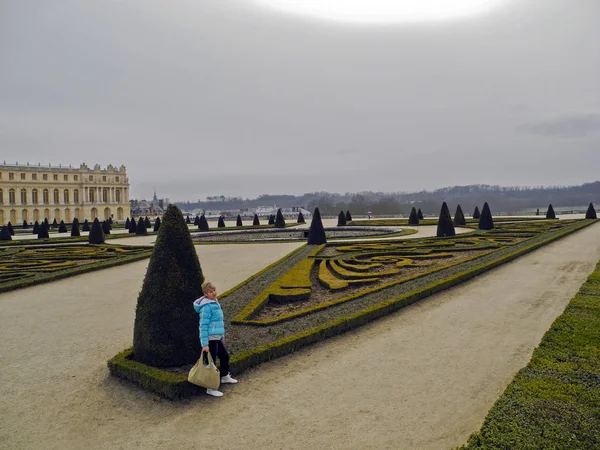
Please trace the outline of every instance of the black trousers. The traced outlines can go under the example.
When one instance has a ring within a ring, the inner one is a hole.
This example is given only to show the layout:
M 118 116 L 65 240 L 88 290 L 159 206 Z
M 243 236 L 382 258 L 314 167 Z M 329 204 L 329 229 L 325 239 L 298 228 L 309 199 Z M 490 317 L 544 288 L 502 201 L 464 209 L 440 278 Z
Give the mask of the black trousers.
M 229 372 L 229 355 L 225 346 L 222 340 L 209 340 L 209 350 L 212 358 L 216 365 L 217 358 L 220 363 L 220 368 L 219 368 L 221 376 L 226 376 Z

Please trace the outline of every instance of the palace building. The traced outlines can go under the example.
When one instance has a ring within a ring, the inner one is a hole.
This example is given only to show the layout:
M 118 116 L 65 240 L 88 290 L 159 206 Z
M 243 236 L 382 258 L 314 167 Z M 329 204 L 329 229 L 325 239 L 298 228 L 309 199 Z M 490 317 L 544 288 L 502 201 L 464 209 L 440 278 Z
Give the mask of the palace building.
M 92 169 L 82 163 L 78 169 L 64 166 L 18 165 L 10 165 L 5 162 L 0 167 L 0 225 L 9 222 L 17 226 L 24 221 L 31 223 L 45 219 L 69 222 L 76 218 L 81 222 L 86 219 L 91 220 L 95 219 L 104 220 L 111 217 L 115 220 L 123 220 L 130 215 L 129 192 L 129 185 L 125 166 L 118 167 L 109 165 L 103 170 L 98 163 Z

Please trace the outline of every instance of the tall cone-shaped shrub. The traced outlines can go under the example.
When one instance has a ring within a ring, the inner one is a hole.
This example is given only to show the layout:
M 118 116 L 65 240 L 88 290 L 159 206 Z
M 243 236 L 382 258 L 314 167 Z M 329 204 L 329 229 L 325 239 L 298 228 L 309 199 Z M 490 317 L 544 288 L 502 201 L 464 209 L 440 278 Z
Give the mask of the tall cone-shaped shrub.
M 552 204 L 549 204 L 549 206 L 546 213 L 546 219 L 556 219 L 555 211 L 554 210 Z
M 275 216 L 271 214 L 272 215 L 269 215 L 268 223 L 269 225 L 273 225 L 275 222 Z
M 160 229 L 161 221 L 159 217 L 157 217 L 155 221 L 153 231 L 156 232 Z
M 454 226 L 464 226 L 466 225 L 466 221 L 464 215 L 464 214 L 460 205 L 458 205 L 455 213 L 454 220 Z
M 103 221 L 101 225 L 102 229 L 102 230 L 105 235 L 110 234 L 110 226 L 108 222 L 109 221 L 105 221 L 107 220 Z
M 39 229 L 40 225 L 39 225 L 38 221 L 35 221 L 34 226 L 33 224 L 32 234 L 37 234 L 39 233 Z
M 58 232 L 61 233 L 66 233 L 68 231 L 66 225 L 63 220 L 61 220 L 58 228 Z
M 76 218 L 72 221 L 71 234 L 72 237 L 76 237 L 80 236 L 79 223 Z
M 174 205 L 169 205 L 163 217 L 141 291 L 138 297 L 134 327 L 134 360 L 156 367 L 177 367 L 192 363 L 198 359 L 201 349 L 198 334 L 198 316 L 191 303 L 202 295 L 201 286 L 204 280 L 199 260 L 187 226 L 180 210 Z
M 454 231 L 454 225 L 452 222 L 452 217 L 448 208 L 448 205 L 444 202 L 440 211 L 440 216 L 438 220 L 437 233 L 437 237 L 452 236 L 456 236 L 456 231 Z
M 38 239 L 44 239 L 49 238 L 49 232 L 48 228 L 49 228 L 48 224 L 45 222 L 41 222 L 43 223 L 39 226 L 38 235 Z
M 321 218 L 319 209 L 316 207 L 313 214 L 310 227 L 308 234 L 308 239 L 307 243 L 310 245 L 318 245 L 326 243 L 326 237 Z
M 199 226 L 200 224 L 200 216 L 196 215 L 196 216 L 193 223 L 194 223 L 195 226 Z M 189 223 L 191 222 L 186 222 Z M 189 219 L 189 216 L 188 217 Z
M 243 225 L 243 223 L 240 215 L 238 214 L 236 222 L 236 226 L 238 227 L 242 227 Z
M 147 229 L 151 227 L 151 223 L 148 217 L 146 215 L 144 222 L 145 228 Z
M 198 228 L 200 231 L 209 231 L 209 226 L 206 218 L 204 214 L 202 214 L 199 219 L 199 223 Z
M 408 223 L 410 225 L 419 225 L 419 221 L 418 214 L 415 207 L 413 207 L 411 211 L 409 216 Z
M 88 242 L 91 244 L 102 244 L 105 242 L 105 238 L 103 230 L 98 218 L 96 218 L 93 223 L 88 237 Z
M 218 228 L 224 228 L 226 226 L 225 223 L 223 216 L 220 216 L 218 220 Z
M 259 218 L 257 214 L 254 214 L 253 225 L 254 226 L 259 226 L 260 224 Z
M 593 203 L 590 203 L 586 213 L 585 219 L 597 219 L 597 216 Z
M 8 241 L 12 240 L 12 236 L 11 236 L 7 226 L 5 225 L 6 226 L 2 226 L 0 232 L 0 241 Z
M 27 229 L 28 228 L 28 224 L 26 220 L 24 220 L 23 223 L 22 227 L 23 229 Z
M 134 218 L 132 218 L 130 222 L 130 224 L 128 229 L 129 233 L 133 233 L 131 234 L 137 233 L 137 226 L 136 222 Z
M 487 202 L 485 202 L 480 216 L 479 223 L 479 230 L 490 230 L 494 228 L 493 220 L 490 208 Z
M 52 223 L 52 227 L 53 229 L 58 227 L 58 224 L 56 219 L 55 217 Z
M 9 221 L 7 224 L 7 226 L 8 230 L 12 237 L 14 234 L 14 230 L 12 226 L 12 223 Z
M 112 217 L 109 217 L 108 221 L 109 225 L 112 225 L 113 224 L 113 220 Z M 112 230 L 112 227 L 111 228 Z
M 352 221 L 352 217 L 350 212 L 348 209 L 346 212 L 346 222 L 347 224 L 351 222 Z
M 301 211 L 300 211 L 298 215 L 297 222 L 298 223 L 305 223 L 305 219 Z
M 127 230 L 129 230 L 130 224 L 130 220 L 128 216 L 126 219 L 126 220 L 124 228 Z
M 85 219 L 82 227 L 82 231 L 86 232 L 87 230 L 88 232 L 90 231 L 90 227 L 89 223 L 87 219 Z
M 145 221 L 141 216 L 137 224 L 136 231 L 136 235 L 147 235 L 147 229 L 145 223 Z
M 417 216 L 419 220 L 423 220 L 424 218 L 424 217 L 420 208 L 419 208 L 417 212 Z
M 345 226 L 346 224 L 346 218 L 345 214 L 342 209 L 339 214 L 338 217 L 337 227 L 338 226 Z
M 479 208 L 476 206 L 474 210 L 473 215 L 472 214 L 473 219 L 480 219 L 480 215 L 481 216 Z
M 286 224 L 280 208 L 279 210 L 278 208 L 274 225 L 275 228 L 285 228 Z

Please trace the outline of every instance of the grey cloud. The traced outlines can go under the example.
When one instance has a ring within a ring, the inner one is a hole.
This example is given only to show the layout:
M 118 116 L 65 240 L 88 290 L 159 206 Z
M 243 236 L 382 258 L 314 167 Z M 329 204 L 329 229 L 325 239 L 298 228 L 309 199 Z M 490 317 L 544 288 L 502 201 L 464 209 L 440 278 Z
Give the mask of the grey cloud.
M 596 113 L 579 113 L 550 119 L 533 123 L 529 123 L 521 125 L 516 128 L 517 133 L 522 134 L 536 135 L 546 137 L 571 138 L 578 138 L 587 136 L 600 131 L 600 114 Z

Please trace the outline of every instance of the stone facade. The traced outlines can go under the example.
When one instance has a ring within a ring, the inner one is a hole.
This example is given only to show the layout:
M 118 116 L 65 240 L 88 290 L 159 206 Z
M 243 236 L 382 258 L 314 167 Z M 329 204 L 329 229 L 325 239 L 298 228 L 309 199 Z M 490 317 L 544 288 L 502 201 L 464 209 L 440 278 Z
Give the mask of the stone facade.
M 84 219 L 92 220 L 96 218 L 103 220 L 111 217 L 115 220 L 123 220 L 130 215 L 129 194 L 129 185 L 125 166 L 118 167 L 110 165 L 103 169 L 97 163 L 93 169 L 82 163 L 79 168 L 50 166 L 10 165 L 5 162 L 0 168 L 0 225 L 10 221 L 14 225 L 21 225 L 25 219 L 29 224 L 43 219 L 71 222 L 76 216 L 81 223 Z

